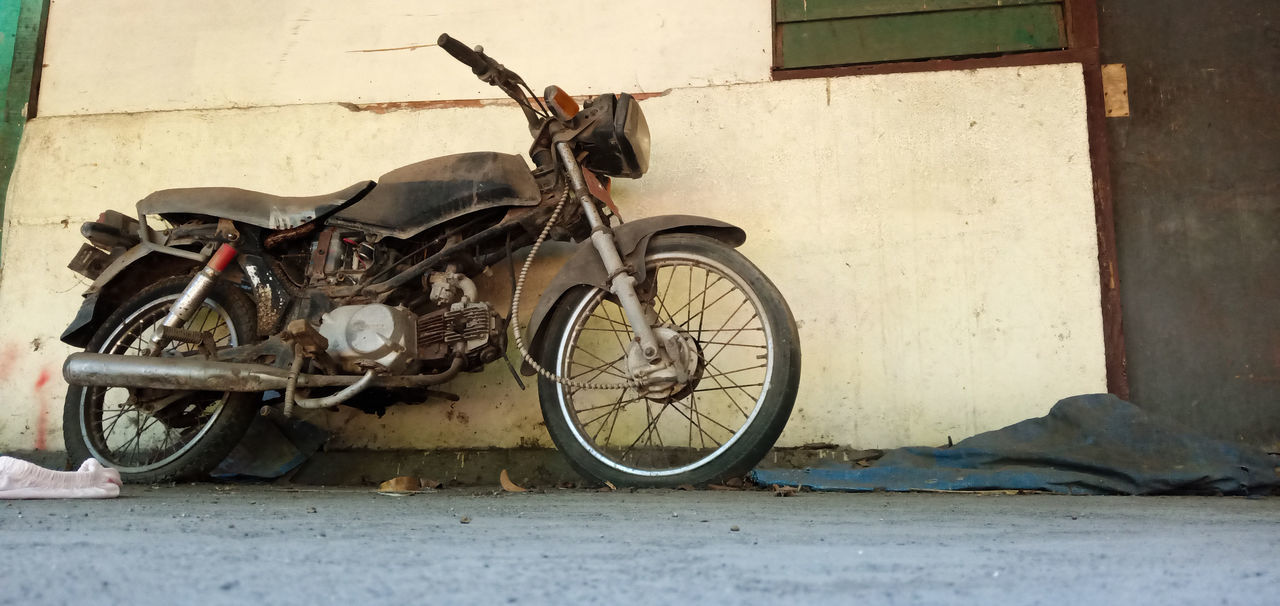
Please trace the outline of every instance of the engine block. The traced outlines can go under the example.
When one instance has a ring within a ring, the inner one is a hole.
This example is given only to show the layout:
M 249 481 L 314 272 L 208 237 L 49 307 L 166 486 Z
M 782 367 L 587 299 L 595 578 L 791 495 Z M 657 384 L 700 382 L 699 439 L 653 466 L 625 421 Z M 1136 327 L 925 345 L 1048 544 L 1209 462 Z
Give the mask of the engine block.
M 420 317 L 417 322 L 417 347 L 418 357 L 426 360 L 443 359 L 461 342 L 465 344 L 463 349 L 470 356 L 479 352 L 479 362 L 488 362 L 500 356 L 505 346 L 502 338 L 505 332 L 500 318 L 487 303 L 465 303 L 452 306 Z
M 418 360 L 443 361 L 459 353 L 466 355 L 471 367 L 492 361 L 501 356 L 505 348 L 505 324 L 488 303 L 459 303 L 418 317 L 405 308 L 376 304 L 341 306 L 323 315 L 317 331 L 328 340 L 327 354 L 347 372 L 361 373 L 371 368 L 380 368 L 393 374 L 413 371 L 412 364 Z
M 341 364 L 344 370 L 352 372 L 363 372 L 370 365 L 380 366 L 393 373 L 400 373 L 417 357 L 416 342 L 414 338 L 415 316 L 407 310 L 380 304 L 340 306 L 323 315 L 317 331 L 329 341 L 327 353 Z

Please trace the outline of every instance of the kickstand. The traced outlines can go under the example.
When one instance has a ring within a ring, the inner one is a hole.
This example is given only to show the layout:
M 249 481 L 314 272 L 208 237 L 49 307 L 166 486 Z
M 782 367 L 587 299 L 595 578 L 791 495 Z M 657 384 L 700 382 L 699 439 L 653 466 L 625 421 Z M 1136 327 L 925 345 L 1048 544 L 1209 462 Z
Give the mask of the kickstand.
M 505 351 L 503 354 L 503 358 L 511 374 L 522 391 L 526 389 L 526 386 L 513 365 Z

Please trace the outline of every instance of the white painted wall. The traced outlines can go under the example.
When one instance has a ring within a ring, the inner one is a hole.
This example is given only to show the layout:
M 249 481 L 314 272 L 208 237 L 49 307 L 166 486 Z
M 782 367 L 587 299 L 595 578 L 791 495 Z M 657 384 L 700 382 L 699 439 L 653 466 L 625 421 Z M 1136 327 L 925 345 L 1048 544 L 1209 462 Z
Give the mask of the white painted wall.
M 571 85 L 575 94 L 664 90 L 674 88 L 769 80 L 771 27 L 769 1 L 707 0 L 691 3 L 674 0 L 634 0 L 619 2 L 487 0 L 445 1 L 365 0 L 318 2 L 303 0 L 216 0 L 176 3 L 171 0 L 55 0 L 51 6 L 40 105 L 41 115 L 53 115 L 285 105 L 324 102 L 366 103 L 501 97 L 500 93 L 469 76 L 469 70 L 435 47 L 405 48 L 433 44 L 443 31 L 470 45 L 483 45 L 488 53 L 520 73 L 540 93 L 547 84 Z
M 801 326 L 805 368 L 797 409 L 781 441 L 784 446 L 826 441 L 864 448 L 942 443 L 1044 413 L 1060 396 L 1105 390 L 1093 208 L 1080 65 L 1071 65 L 767 82 L 768 3 L 755 11 L 729 11 L 742 21 L 694 47 L 677 45 L 690 20 L 710 22 L 718 5 L 658 5 L 614 34 L 614 39 L 663 41 L 649 54 L 622 43 L 623 74 L 561 72 L 554 79 L 577 93 L 584 81 L 599 90 L 674 90 L 643 102 L 655 140 L 651 173 L 637 182 L 617 181 L 615 195 L 631 217 L 684 211 L 729 220 L 749 231 L 744 251 L 783 289 Z M 81 241 L 75 228 L 107 206 L 125 210 L 154 188 L 221 184 L 295 195 L 332 191 L 417 159 L 475 149 L 521 152 L 528 146 L 521 116 L 512 105 L 373 113 L 329 103 L 293 104 L 288 95 L 313 101 L 361 102 L 466 97 L 467 69 L 444 63 L 437 78 L 417 88 L 394 89 L 401 66 L 386 53 L 352 59 L 368 85 L 318 70 L 320 49 L 402 46 L 435 38 L 408 36 L 419 27 L 372 25 L 355 46 L 338 36 L 349 29 L 329 23 L 326 38 L 300 40 L 282 63 L 278 82 L 264 75 L 259 47 L 229 34 L 222 44 L 153 61 L 152 74 L 122 93 L 86 65 L 118 65 L 103 57 L 146 57 L 119 29 L 136 21 L 115 18 L 119 2 L 56 2 L 51 16 L 49 62 L 39 118 L 28 125 L 6 210 L 0 300 L 0 449 L 60 448 L 61 360 L 70 351 L 56 340 L 78 306 L 83 280 L 63 267 Z M 452 383 L 463 403 L 396 408 L 381 419 L 352 412 L 320 413 L 314 418 L 337 431 L 336 447 L 415 448 L 549 445 L 532 391 L 519 393 L 501 365 Z M 303 3 L 282 2 L 267 16 L 226 0 L 212 5 L 245 22 L 229 29 L 279 45 L 281 23 L 300 19 Z M 489 46 L 515 70 L 564 53 L 564 46 L 502 52 L 478 24 L 467 34 L 464 16 L 407 16 Z M 357 24 L 392 23 L 402 3 L 359 2 L 340 15 Z M 537 10 L 495 11 L 494 31 L 515 33 Z M 178 17 L 159 16 L 159 2 L 134 2 L 166 27 L 137 26 L 177 40 Z M 709 60 L 705 49 L 749 38 L 756 50 Z M 272 85 L 259 90 L 221 80 L 225 68 Z M 94 29 L 80 20 L 112 24 L 97 42 L 67 40 Z M 509 295 L 501 278 L 483 288 L 502 301 Z M 597 48 L 583 59 L 603 67 L 611 57 Z M 619 13 L 595 14 L 592 24 L 616 21 Z M 244 109 L 168 109 L 260 105 Z M 249 13 L 275 25 L 250 25 Z M 406 55 L 444 54 L 437 49 L 420 49 Z M 186 37 L 216 39 L 205 30 Z

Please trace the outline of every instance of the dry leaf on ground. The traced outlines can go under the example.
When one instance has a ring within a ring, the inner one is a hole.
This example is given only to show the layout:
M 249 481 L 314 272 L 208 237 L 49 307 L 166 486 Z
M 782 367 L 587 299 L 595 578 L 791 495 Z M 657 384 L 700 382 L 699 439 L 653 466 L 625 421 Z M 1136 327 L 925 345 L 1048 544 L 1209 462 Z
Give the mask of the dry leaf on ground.
M 526 492 L 526 489 L 519 486 L 510 480 L 507 470 L 503 469 L 500 473 L 499 481 L 503 489 L 508 492 Z
M 422 488 L 421 482 L 418 478 L 409 476 L 399 476 L 381 483 L 377 492 L 381 494 L 396 496 L 402 496 L 414 493 L 418 491 Z

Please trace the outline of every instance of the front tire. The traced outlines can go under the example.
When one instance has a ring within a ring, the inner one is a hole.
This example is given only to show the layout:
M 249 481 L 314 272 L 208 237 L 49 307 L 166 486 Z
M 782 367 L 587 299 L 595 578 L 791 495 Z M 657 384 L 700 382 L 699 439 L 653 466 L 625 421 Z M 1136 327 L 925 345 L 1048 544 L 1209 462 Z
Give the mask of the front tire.
M 692 379 L 675 393 L 663 398 L 645 397 L 632 387 L 598 390 L 571 387 L 540 377 L 539 386 L 541 409 L 551 438 L 578 472 L 592 479 L 630 486 L 657 487 L 713 482 L 742 474 L 760 461 L 782 432 L 793 406 L 800 377 L 799 333 L 787 304 L 775 286 L 739 252 L 714 239 L 694 234 L 661 234 L 651 239 L 645 258 L 646 278 L 637 290 L 654 308 L 660 324 L 671 328 L 696 345 L 698 363 Z M 540 354 L 541 365 L 560 376 L 595 383 L 618 383 L 629 378 L 627 351 L 633 334 L 615 298 L 599 288 L 580 286 L 566 293 L 550 319 Z
M 156 483 L 203 475 L 218 465 L 242 438 L 253 418 L 255 393 L 175 392 L 164 390 L 69 385 L 64 410 L 64 438 L 67 451 L 73 462 L 94 458 L 119 471 L 124 482 Z M 190 279 L 176 276 L 153 284 L 125 302 L 99 326 L 85 351 L 121 355 L 144 355 L 152 335 Z M 245 345 L 256 337 L 256 316 L 252 303 L 235 286 L 219 280 L 184 329 L 211 332 L 218 348 Z M 162 356 L 189 355 L 197 346 L 177 342 L 168 344 Z M 163 402 L 166 397 L 172 401 L 151 413 L 138 402 Z

